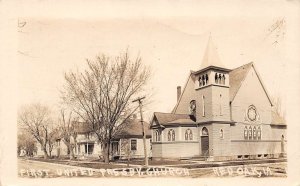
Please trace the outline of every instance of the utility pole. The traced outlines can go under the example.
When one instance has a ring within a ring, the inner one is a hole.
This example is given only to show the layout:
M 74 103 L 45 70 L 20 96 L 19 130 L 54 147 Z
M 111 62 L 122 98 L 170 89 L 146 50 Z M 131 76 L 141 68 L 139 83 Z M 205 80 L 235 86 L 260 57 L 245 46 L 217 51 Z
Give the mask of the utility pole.
M 142 100 L 145 99 L 145 95 L 144 97 L 140 97 L 132 101 L 133 102 L 138 102 L 139 104 L 140 113 L 141 121 L 142 128 L 143 138 L 144 151 L 145 159 L 145 165 L 147 168 L 148 164 L 148 158 L 146 144 L 146 136 L 144 124 L 143 118 L 142 107 Z

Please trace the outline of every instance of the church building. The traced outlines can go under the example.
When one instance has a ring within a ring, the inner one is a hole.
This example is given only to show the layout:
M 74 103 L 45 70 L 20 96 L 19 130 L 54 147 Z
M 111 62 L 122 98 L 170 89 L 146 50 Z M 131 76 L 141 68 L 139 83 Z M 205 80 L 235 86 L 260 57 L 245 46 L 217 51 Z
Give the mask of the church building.
M 181 87 L 177 87 L 177 102 L 172 112 L 168 113 L 155 112 L 152 119 L 150 128 L 152 132 L 152 157 L 160 159 L 163 158 L 204 158 L 211 161 L 243 159 L 278 158 L 286 155 L 286 124 L 284 120 L 274 108 L 272 101 L 253 62 L 244 65 L 233 69 L 226 68 L 221 62 L 218 56 L 217 51 L 210 36 L 202 63 L 201 68 L 191 72 L 185 85 L 181 92 Z

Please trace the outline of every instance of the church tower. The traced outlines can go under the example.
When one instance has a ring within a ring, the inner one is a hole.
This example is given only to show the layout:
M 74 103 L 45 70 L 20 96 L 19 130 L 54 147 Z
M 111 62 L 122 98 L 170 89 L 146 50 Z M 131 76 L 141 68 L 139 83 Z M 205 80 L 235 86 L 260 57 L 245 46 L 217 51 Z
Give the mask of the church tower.
M 205 51 L 201 66 L 201 69 L 193 73 L 197 98 L 197 107 L 198 107 L 196 115 L 197 122 L 214 121 L 230 121 L 229 94 L 229 74 L 230 70 L 226 68 L 221 62 L 216 48 L 210 35 L 207 45 L 206 51 Z

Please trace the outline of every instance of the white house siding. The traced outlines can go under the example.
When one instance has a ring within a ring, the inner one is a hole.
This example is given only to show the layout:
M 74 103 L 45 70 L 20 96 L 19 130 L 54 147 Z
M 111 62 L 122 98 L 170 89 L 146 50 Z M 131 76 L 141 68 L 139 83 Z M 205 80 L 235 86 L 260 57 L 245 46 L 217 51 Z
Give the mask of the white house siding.
M 119 145 L 123 145 L 127 143 L 122 143 L 126 140 L 128 140 L 128 143 L 129 147 L 121 147 L 119 146 L 121 158 L 127 158 L 126 150 L 124 150 L 128 148 L 131 149 L 130 144 L 131 146 L 131 140 L 137 140 L 137 150 L 131 151 L 131 158 L 143 158 L 144 156 L 144 148 L 143 139 L 141 138 L 131 138 L 127 139 L 120 139 Z M 151 147 L 150 138 L 147 138 L 146 141 L 146 145 L 148 157 L 152 157 L 152 152 Z

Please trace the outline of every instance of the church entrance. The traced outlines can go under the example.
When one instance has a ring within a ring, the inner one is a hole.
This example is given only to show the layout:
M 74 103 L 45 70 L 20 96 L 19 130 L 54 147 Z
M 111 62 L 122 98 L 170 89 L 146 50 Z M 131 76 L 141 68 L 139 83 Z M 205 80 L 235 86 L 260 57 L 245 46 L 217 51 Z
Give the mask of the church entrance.
M 201 148 L 202 156 L 208 156 L 209 154 L 209 140 L 208 129 L 205 127 L 203 127 L 201 134 Z

